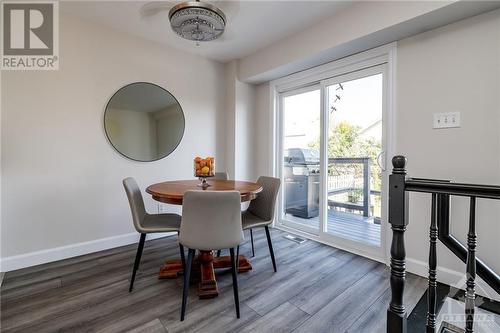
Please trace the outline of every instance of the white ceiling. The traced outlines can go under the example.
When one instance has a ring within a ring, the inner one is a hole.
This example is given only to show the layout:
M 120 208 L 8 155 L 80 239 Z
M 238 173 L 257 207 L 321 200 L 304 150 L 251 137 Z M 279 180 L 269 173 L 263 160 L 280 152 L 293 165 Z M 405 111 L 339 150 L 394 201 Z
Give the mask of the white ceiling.
M 214 60 L 224 62 L 244 57 L 287 36 L 291 35 L 328 18 L 343 9 L 353 4 L 352 1 L 235 1 L 219 1 L 208 1 L 216 5 L 224 11 L 227 17 L 227 27 L 225 32 L 219 40 L 203 43 L 198 46 L 193 42 L 182 39 L 173 33 L 170 27 L 168 19 L 168 9 L 174 4 L 181 1 L 157 1 L 153 3 L 146 1 L 66 1 L 60 3 L 62 11 L 138 36 L 167 45 Z

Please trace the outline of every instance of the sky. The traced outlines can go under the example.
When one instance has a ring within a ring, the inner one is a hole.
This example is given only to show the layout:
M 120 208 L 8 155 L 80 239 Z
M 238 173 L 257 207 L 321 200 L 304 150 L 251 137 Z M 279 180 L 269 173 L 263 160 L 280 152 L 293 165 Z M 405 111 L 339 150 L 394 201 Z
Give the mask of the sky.
M 383 78 L 381 74 L 375 75 L 341 83 L 343 90 L 336 84 L 328 87 L 328 110 L 335 106 L 336 111 L 330 112 L 330 128 L 343 121 L 364 129 L 382 119 Z M 284 98 L 284 129 L 285 137 L 284 148 L 307 148 L 309 144 L 318 140 L 320 136 L 320 89 L 289 96 Z M 381 122 L 380 124 L 365 134 L 381 140 L 382 130 Z

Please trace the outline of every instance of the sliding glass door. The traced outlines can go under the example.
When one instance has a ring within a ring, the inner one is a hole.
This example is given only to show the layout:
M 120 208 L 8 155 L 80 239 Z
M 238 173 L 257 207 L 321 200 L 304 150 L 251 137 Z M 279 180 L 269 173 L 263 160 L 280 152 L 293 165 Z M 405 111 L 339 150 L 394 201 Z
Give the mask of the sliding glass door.
M 379 65 L 322 80 L 304 88 L 289 90 L 279 95 L 279 113 L 280 135 L 279 139 L 280 153 L 279 169 L 283 184 L 280 211 L 280 222 L 286 227 L 308 233 L 322 241 L 345 248 L 361 249 L 370 256 L 382 256 L 382 233 L 381 222 L 385 215 L 385 175 L 384 165 L 386 140 L 385 89 L 385 65 Z

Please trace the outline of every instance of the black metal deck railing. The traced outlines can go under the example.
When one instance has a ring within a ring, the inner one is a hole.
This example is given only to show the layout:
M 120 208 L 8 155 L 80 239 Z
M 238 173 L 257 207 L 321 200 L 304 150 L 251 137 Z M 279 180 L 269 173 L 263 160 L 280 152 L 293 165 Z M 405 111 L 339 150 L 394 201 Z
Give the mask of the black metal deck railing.
M 390 282 L 392 295 L 387 314 L 387 333 L 407 333 L 407 315 L 403 300 L 406 270 L 405 265 L 405 249 L 404 236 L 408 223 L 408 192 L 430 193 L 431 197 L 431 216 L 429 238 L 429 266 L 428 305 L 426 323 L 426 329 L 427 333 L 436 331 L 437 259 L 437 240 L 441 241 L 447 248 L 466 264 L 465 317 L 465 332 L 472 333 L 474 325 L 475 293 L 475 283 L 476 273 L 491 287 L 500 294 L 500 276 L 476 256 L 476 246 L 477 240 L 475 228 L 476 222 L 476 200 L 483 198 L 500 200 L 500 186 L 481 185 L 453 183 L 445 180 L 406 178 L 406 158 L 402 156 L 395 156 L 392 161 L 393 169 L 389 182 L 389 220 L 393 233 L 391 249 L 391 273 Z M 449 224 L 450 196 L 457 196 L 468 197 L 470 201 L 469 222 L 467 241 L 467 246 L 462 245 L 459 241 L 450 234 Z

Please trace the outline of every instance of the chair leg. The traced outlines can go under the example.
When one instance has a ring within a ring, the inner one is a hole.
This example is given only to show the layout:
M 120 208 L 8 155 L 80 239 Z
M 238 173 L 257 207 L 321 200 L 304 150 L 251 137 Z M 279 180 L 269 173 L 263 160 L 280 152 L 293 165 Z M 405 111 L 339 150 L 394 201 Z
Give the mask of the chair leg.
M 186 267 L 185 257 L 185 254 L 183 245 L 180 243 L 179 242 L 179 246 L 180 252 L 181 260 L 183 268 L 184 271 Z
M 135 260 L 132 274 L 129 288 L 129 292 L 133 291 L 133 286 L 135 279 L 137 269 L 138 270 L 143 250 L 145 241 L 146 235 L 145 233 L 141 233 Z
M 217 255 L 215 256 L 220 257 L 221 253 L 221 250 L 217 250 Z
M 273 248 L 272 243 L 268 226 L 265 226 L 266 235 L 268 244 L 271 257 L 273 266 L 275 272 L 277 272 L 276 263 Z
M 251 242 L 252 250 L 252 257 L 255 257 L 254 242 L 253 235 L 253 231 L 251 228 L 250 231 Z
M 184 274 L 184 279 L 183 294 L 181 312 L 181 321 L 184 321 L 186 307 L 189 288 L 190 282 L 190 276 L 193 258 L 196 250 L 190 249 L 188 251 L 188 257 Z
M 239 298 L 238 291 L 238 284 L 237 279 L 236 264 L 234 252 L 234 248 L 230 248 L 229 251 L 230 251 L 231 259 L 231 266 L 233 286 L 234 297 L 236 312 L 237 318 L 240 318 Z
M 237 248 L 236 257 L 236 269 L 238 269 L 239 261 L 239 250 L 240 248 L 238 244 Z

